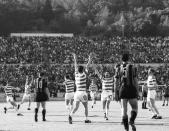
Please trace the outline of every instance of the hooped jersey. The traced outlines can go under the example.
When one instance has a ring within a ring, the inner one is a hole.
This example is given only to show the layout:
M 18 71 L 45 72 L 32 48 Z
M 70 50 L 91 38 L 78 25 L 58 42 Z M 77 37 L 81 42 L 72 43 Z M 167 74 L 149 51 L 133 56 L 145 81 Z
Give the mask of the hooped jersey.
M 66 88 L 66 93 L 69 93 L 74 92 L 75 85 L 73 80 L 66 80 L 64 83 L 64 84 Z
M 75 76 L 76 90 L 77 91 L 86 91 L 86 90 L 87 84 L 86 86 L 87 82 L 87 77 L 85 73 L 80 74 L 82 73 L 77 73 L 76 71 Z
M 6 96 L 12 97 L 13 95 L 13 87 L 11 86 L 5 86 L 5 92 Z
M 90 84 L 89 89 L 89 91 L 96 92 L 98 89 L 97 85 L 95 84 Z
M 150 75 L 149 77 L 148 75 L 147 84 L 148 88 L 155 88 L 157 84 L 157 82 L 155 76 Z
M 102 90 L 105 91 L 113 91 L 113 78 L 109 77 L 111 78 L 102 78 L 101 83 L 102 81 Z

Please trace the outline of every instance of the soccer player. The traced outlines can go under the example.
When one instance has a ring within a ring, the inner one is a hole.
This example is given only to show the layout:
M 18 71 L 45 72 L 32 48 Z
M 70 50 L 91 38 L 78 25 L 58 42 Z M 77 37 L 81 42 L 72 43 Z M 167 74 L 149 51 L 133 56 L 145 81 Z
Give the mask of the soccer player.
M 167 84 L 164 89 L 163 92 L 163 94 L 164 98 L 162 106 L 165 106 L 165 100 L 167 102 L 166 106 L 168 106 L 169 96 L 169 82 L 167 82 Z
M 71 112 L 73 108 L 73 104 L 74 92 L 75 84 L 73 80 L 71 80 L 70 75 L 66 75 L 65 78 L 65 80 L 63 84 L 64 84 L 66 88 L 65 100 L 66 106 L 66 110 L 67 108 L 69 115 L 70 113 Z
M 46 113 L 46 102 L 49 98 L 49 95 L 48 84 L 47 80 L 44 75 L 46 75 L 42 72 L 40 73 L 39 74 L 39 75 L 35 82 L 35 91 L 34 89 L 35 95 L 35 99 L 36 105 L 34 118 L 36 123 L 38 120 L 38 113 L 40 105 L 40 103 L 43 109 L 42 112 L 42 120 L 45 121 L 46 121 L 46 117 L 45 119 Z
M 91 82 L 89 87 L 90 95 L 90 96 L 92 100 L 92 109 L 95 103 L 96 105 L 96 94 L 98 89 L 96 81 L 96 78 L 94 76 L 90 76 L 90 78 Z
M 20 104 L 21 106 L 28 98 L 29 104 L 27 110 L 30 110 L 31 100 L 31 89 L 33 82 L 33 74 L 32 76 L 31 80 L 32 79 L 30 83 L 29 84 L 29 80 L 28 82 L 29 78 L 30 77 L 26 76 L 25 91 L 21 102 L 18 106 L 18 110 L 20 108 Z
M 95 70 L 100 79 L 102 83 L 102 88 L 101 99 L 104 113 L 104 117 L 107 121 L 108 120 L 109 106 L 112 99 L 113 93 L 113 83 L 114 77 L 111 77 L 109 72 L 107 70 L 104 74 L 104 76 L 102 76 L 96 68 L 96 67 L 95 65 Z
M 157 108 L 155 104 L 156 91 L 157 85 L 155 74 L 155 73 L 154 69 L 150 68 L 148 72 L 147 86 L 148 88 L 147 102 L 149 103 L 150 107 L 151 110 L 153 114 L 152 119 L 162 119 L 162 117 L 161 117 Z
M 15 109 L 17 113 L 18 116 L 22 116 L 24 115 L 18 112 L 18 111 L 16 102 L 14 101 L 13 94 L 13 90 L 16 90 L 12 85 L 11 83 L 7 83 L 7 84 L 4 88 L 6 96 L 6 101 L 10 103 Z M 4 111 L 5 115 L 8 109 L 14 109 L 10 107 L 8 108 L 9 107 L 4 107 Z
M 147 89 L 147 83 L 143 83 L 145 84 L 142 86 L 142 96 L 143 100 L 142 105 L 142 109 L 147 109 L 146 105 L 147 103 L 147 91 L 148 87 Z
M 76 54 L 73 54 L 75 66 L 75 77 L 76 91 L 74 97 L 74 107 L 70 114 L 68 120 L 69 118 L 69 124 L 72 124 L 72 115 L 78 110 L 80 102 L 82 103 L 85 109 L 85 114 L 86 120 L 85 118 L 85 123 L 91 123 L 90 119 L 89 121 L 88 118 L 88 96 L 86 90 L 87 90 L 87 86 L 86 86 L 88 67 L 91 61 L 91 54 L 89 55 L 89 59 L 85 69 L 84 67 L 80 65 L 78 67 L 77 63 L 77 59 Z
M 137 117 L 138 107 L 138 99 L 137 101 L 138 95 L 138 86 L 137 75 L 135 66 L 129 63 L 129 53 L 124 53 L 122 56 L 122 64 L 121 64 L 119 72 L 116 72 L 115 81 L 115 100 L 118 101 L 120 100 L 121 101 L 122 115 L 122 120 L 124 127 L 125 131 L 129 131 L 129 123 L 131 126 L 133 131 L 136 131 L 135 123 L 136 115 Z M 131 106 L 132 110 L 131 113 L 130 121 L 128 123 L 127 107 L 128 101 Z M 118 71 L 117 69 L 116 71 Z M 117 87 L 116 85 L 117 83 Z M 118 85 L 119 84 L 121 85 Z

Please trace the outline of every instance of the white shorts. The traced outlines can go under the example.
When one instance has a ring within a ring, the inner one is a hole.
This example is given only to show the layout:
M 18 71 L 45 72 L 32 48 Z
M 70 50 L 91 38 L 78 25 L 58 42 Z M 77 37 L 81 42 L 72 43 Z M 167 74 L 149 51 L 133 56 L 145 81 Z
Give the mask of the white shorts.
M 66 93 L 65 96 L 65 100 L 70 100 L 74 98 L 74 92 L 70 92 L 72 93 Z
M 25 94 L 25 92 L 22 99 L 25 100 L 30 98 L 32 96 L 29 94 Z
M 90 91 L 90 95 L 91 99 L 95 99 L 96 95 L 96 91 Z
M 147 99 L 147 101 L 150 101 L 150 98 L 155 100 L 156 96 L 156 91 L 154 90 L 148 90 Z
M 6 101 L 9 102 L 13 102 L 14 100 L 12 96 L 6 96 Z
M 84 91 L 76 91 L 74 95 L 74 101 L 87 102 L 88 101 L 88 97 L 86 92 Z
M 113 93 L 112 92 L 108 92 L 104 91 L 101 93 L 101 101 L 108 100 L 112 100 Z

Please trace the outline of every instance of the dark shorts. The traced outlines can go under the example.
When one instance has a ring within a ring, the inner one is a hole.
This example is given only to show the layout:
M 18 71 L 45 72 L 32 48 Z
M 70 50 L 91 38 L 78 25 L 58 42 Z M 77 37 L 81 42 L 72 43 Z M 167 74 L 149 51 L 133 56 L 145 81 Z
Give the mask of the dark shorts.
M 137 89 L 135 87 L 131 87 L 127 86 L 126 87 L 124 86 L 120 88 L 119 95 L 120 99 L 131 99 L 138 98 L 138 96 Z
M 142 97 L 147 97 L 147 92 L 145 91 L 142 92 Z
M 164 97 L 169 97 L 169 94 L 164 94 Z
M 35 102 L 40 102 L 47 101 L 49 99 L 47 93 L 37 93 L 35 97 Z

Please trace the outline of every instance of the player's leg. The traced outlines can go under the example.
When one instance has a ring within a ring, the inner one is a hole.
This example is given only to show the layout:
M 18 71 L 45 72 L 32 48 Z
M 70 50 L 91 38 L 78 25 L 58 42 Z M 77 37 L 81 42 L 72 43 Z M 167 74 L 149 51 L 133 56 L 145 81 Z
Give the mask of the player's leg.
M 73 110 L 71 112 L 68 119 L 69 119 L 69 124 L 72 124 L 72 115 L 78 110 L 80 103 L 80 101 L 75 101 L 74 104 Z
M 20 105 L 19 103 L 17 107 L 18 109 L 19 110 L 21 105 L 25 102 L 27 98 L 26 99 L 26 94 L 24 94 L 20 103 Z
M 46 102 L 44 101 L 45 102 L 41 102 L 42 110 L 42 120 L 45 121 L 46 121 Z
M 90 94 L 90 96 L 92 100 L 92 109 L 95 103 L 94 100 L 94 92 L 91 91 Z
M 106 120 L 108 120 L 109 109 L 110 101 L 111 100 L 107 100 L 106 103 Z
M 106 119 L 107 118 L 106 113 L 106 106 L 107 100 L 102 100 L 102 106 L 104 114 L 104 118 Z
M 126 99 L 121 99 L 121 103 L 122 113 L 122 120 L 125 130 L 125 131 L 129 131 L 129 126 L 128 119 L 127 110 L 127 106 L 128 100 Z
M 36 123 L 38 120 L 38 111 L 40 106 L 40 102 L 36 102 L 35 114 L 34 117 Z
M 29 96 L 28 99 L 28 106 L 27 110 L 32 110 L 30 109 L 31 103 L 31 96 Z
M 162 119 L 162 117 L 161 117 L 159 112 L 155 104 L 155 99 L 150 99 L 151 101 L 152 107 L 155 113 L 154 117 L 152 118 L 158 119 Z
M 167 102 L 166 106 L 168 106 L 169 101 L 169 97 L 167 96 L 166 98 Z
M 135 97 L 135 99 L 129 99 L 129 104 L 130 104 L 132 109 L 131 113 L 130 122 L 129 122 L 131 126 L 133 131 L 136 131 L 135 122 L 136 116 L 137 118 L 138 108 L 138 101 Z
M 167 97 L 163 96 L 163 102 L 162 106 L 165 106 L 165 102 L 166 98 Z
M 88 118 L 88 101 L 84 102 L 82 102 L 83 105 L 85 109 L 85 114 L 86 120 L 85 118 L 85 123 L 91 123 L 90 119 L 89 121 Z
M 68 112 L 69 115 L 70 113 L 70 105 L 69 107 L 70 100 L 69 99 L 65 99 L 65 102 L 66 108 Z
M 73 109 L 73 103 L 74 101 L 73 97 L 70 101 L 70 113 Z
M 149 109 L 147 107 L 147 97 L 145 97 L 145 107 L 144 105 L 145 109 Z

